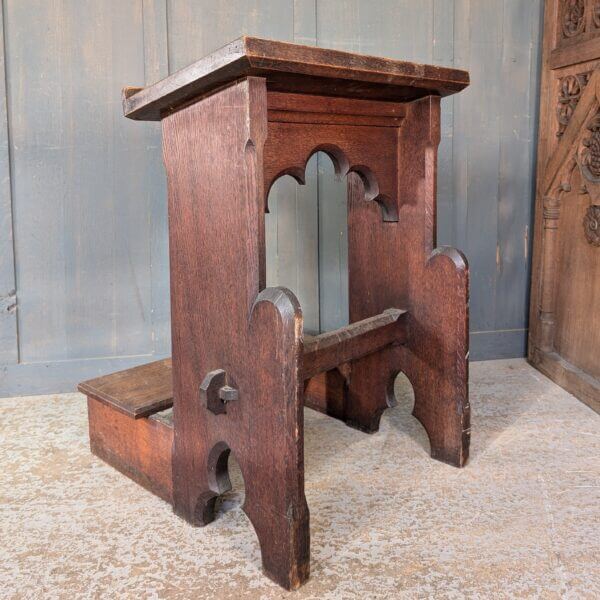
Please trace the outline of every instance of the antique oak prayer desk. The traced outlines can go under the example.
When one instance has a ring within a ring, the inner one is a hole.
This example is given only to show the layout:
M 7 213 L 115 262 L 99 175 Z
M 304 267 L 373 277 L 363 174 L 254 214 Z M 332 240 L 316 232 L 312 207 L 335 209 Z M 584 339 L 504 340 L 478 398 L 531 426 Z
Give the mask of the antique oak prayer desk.
M 172 358 L 82 383 L 79 389 L 88 396 L 91 447 L 93 452 L 168 502 L 188 522 L 201 526 L 213 520 L 216 498 L 230 488 L 227 464 L 230 451 L 238 460 L 247 489 L 244 509 L 257 532 L 265 574 L 289 590 L 300 586 L 309 576 L 309 515 L 304 493 L 303 404 L 367 432 L 377 432 L 382 412 L 393 403 L 393 381 L 402 370 L 415 388 L 414 413 L 428 433 L 433 457 L 460 468 L 467 461 L 469 443 L 468 360 L 468 268 L 463 255 L 451 248 L 436 249 L 436 156 L 439 139 L 440 97 L 460 91 L 469 84 L 467 72 L 245 37 L 147 88 L 124 89 L 124 115 L 135 120 L 162 120 L 164 162 L 168 178 L 172 323 Z M 302 311 L 293 293 L 283 288 L 265 288 L 265 219 L 268 192 L 275 179 L 288 173 L 302 183 L 307 159 L 318 150 L 329 154 L 340 177 L 348 174 L 349 326 L 311 338 L 303 336 Z M 173 405 L 172 418 L 163 411 Z

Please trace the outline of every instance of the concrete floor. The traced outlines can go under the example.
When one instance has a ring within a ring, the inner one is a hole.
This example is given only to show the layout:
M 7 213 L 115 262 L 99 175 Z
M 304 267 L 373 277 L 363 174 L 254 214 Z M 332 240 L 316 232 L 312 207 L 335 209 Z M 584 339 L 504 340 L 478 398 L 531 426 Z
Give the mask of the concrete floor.
M 207 528 L 195 529 L 173 515 L 168 506 L 92 456 L 88 450 L 85 401 L 80 394 L 0 400 L 0 598 L 230 598 L 359 599 L 377 598 L 600 598 L 600 417 L 521 360 L 474 363 L 471 368 L 472 438 L 471 461 L 462 471 L 428 459 L 428 438 L 411 414 L 412 394 L 406 383 L 398 383 L 399 406 L 385 413 L 380 432 L 370 437 L 307 409 L 306 414 L 306 495 L 311 510 L 312 578 L 300 591 L 288 594 L 261 575 L 259 550 L 254 532 L 239 506 L 243 492 L 239 473 L 237 490 L 225 500 L 220 517 Z

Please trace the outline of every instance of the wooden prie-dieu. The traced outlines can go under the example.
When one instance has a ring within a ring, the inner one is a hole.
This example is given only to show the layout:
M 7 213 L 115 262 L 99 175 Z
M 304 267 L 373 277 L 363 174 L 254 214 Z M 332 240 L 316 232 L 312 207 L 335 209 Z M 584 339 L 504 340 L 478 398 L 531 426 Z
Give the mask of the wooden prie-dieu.
M 460 468 L 467 461 L 470 434 L 468 390 L 468 269 L 464 257 L 452 248 L 436 248 L 436 157 L 440 136 L 440 97 L 460 91 L 469 83 L 467 72 L 246 37 L 242 38 L 152 86 L 124 89 L 124 112 L 129 119 L 162 121 L 164 159 L 168 180 L 171 288 L 172 358 L 84 382 L 78 388 L 88 396 L 91 451 L 172 504 L 175 512 L 193 525 L 205 525 L 214 518 L 216 498 L 230 489 L 227 459 L 232 452 L 240 465 L 246 488 L 244 508 L 259 538 L 265 574 L 287 589 L 298 588 L 309 576 L 309 514 L 304 492 L 303 409 L 306 405 L 368 433 L 377 431 L 382 412 L 393 403 L 393 383 L 399 371 L 405 373 L 415 390 L 414 414 L 428 432 L 433 457 Z M 294 293 L 284 288 L 265 286 L 265 216 L 269 189 L 276 179 L 288 173 L 302 184 L 307 161 L 317 150 L 329 154 L 339 176 L 348 176 L 349 326 L 313 337 L 303 335 L 302 312 Z

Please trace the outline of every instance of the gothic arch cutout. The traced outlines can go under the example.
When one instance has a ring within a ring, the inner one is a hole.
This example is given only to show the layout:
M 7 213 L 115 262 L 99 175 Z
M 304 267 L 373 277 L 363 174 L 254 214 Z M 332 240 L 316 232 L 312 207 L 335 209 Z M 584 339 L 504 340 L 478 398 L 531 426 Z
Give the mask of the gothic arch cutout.
M 275 182 L 283 176 L 288 175 L 292 177 L 301 185 L 305 185 L 306 166 L 313 155 L 319 152 L 326 154 L 333 163 L 336 177 L 340 179 L 347 176 L 351 173 L 356 173 L 362 182 L 364 193 L 364 201 L 375 201 L 381 208 L 383 220 L 393 222 L 398 221 L 398 213 L 395 200 L 386 194 L 380 192 L 380 188 L 375 172 L 367 166 L 362 164 L 351 164 L 343 150 L 338 145 L 326 143 L 314 147 L 300 164 L 290 166 L 277 172 L 266 185 L 265 206 L 265 211 L 269 213 L 268 199 L 270 190 Z

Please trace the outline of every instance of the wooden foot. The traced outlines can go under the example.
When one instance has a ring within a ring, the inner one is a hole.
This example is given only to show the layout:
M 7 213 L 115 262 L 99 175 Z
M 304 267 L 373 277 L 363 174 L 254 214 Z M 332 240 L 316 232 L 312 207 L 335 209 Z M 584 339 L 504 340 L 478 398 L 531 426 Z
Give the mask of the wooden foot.
M 310 569 L 309 553 L 310 541 L 308 507 L 305 500 L 290 503 L 286 513 L 276 510 L 280 503 L 281 490 L 276 486 L 266 489 L 251 485 L 246 485 L 246 498 L 243 509 L 252 523 L 260 543 L 263 571 L 271 579 L 288 590 L 298 589 L 309 577 Z

